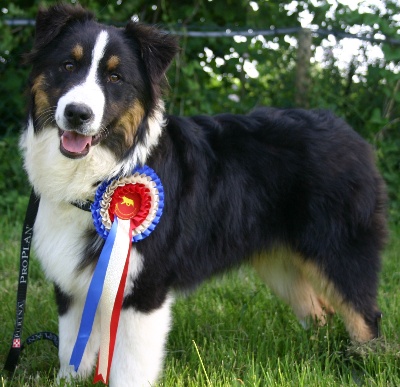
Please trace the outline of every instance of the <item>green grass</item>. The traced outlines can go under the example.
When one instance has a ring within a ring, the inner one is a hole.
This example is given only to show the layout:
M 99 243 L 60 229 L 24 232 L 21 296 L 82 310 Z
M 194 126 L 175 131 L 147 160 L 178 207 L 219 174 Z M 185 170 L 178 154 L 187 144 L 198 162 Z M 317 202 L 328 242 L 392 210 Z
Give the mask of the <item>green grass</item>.
M 379 304 L 383 312 L 382 329 L 383 338 L 369 345 L 357 348 L 351 345 L 341 320 L 335 317 L 327 327 L 305 331 L 300 326 L 289 308 L 274 296 L 253 274 L 248 267 L 209 282 L 187 297 L 179 299 L 174 307 L 174 324 L 168 341 L 165 371 L 159 386 L 318 386 L 400 386 L 400 229 L 393 228 L 391 240 L 385 252 L 379 299 Z M 18 268 L 18 253 L 21 224 L 7 215 L 0 218 L 0 302 L 2 309 L 0 316 L 0 367 L 4 364 L 9 347 L 13 329 Z M 58 364 L 57 352 L 50 342 L 41 341 L 26 348 L 13 379 L 5 373 L 0 373 L 0 386 L 53 386 Z M 37 262 L 32 260 L 30 271 L 27 308 L 23 336 L 42 330 L 57 331 L 57 317 L 51 284 L 46 282 Z M 71 384 L 77 386 L 92 386 L 91 381 Z M 24 217 L 18 213 L 19 220 Z

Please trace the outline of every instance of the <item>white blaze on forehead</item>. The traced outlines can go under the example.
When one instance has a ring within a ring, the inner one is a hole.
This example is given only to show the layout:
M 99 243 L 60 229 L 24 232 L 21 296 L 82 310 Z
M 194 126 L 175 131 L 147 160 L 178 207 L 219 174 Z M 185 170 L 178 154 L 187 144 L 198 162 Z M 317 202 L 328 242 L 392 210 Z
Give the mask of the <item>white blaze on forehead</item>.
M 86 79 L 81 83 L 75 86 L 59 99 L 55 116 L 57 124 L 61 129 L 65 130 L 67 126 L 64 115 L 65 107 L 71 103 L 80 103 L 84 104 L 92 109 L 94 116 L 93 120 L 86 126 L 84 135 L 94 135 L 98 133 L 100 129 L 103 116 L 105 101 L 105 97 L 98 78 L 98 70 L 99 64 L 104 55 L 105 50 L 108 40 L 108 33 L 104 30 L 99 33 L 92 52 L 92 59 Z

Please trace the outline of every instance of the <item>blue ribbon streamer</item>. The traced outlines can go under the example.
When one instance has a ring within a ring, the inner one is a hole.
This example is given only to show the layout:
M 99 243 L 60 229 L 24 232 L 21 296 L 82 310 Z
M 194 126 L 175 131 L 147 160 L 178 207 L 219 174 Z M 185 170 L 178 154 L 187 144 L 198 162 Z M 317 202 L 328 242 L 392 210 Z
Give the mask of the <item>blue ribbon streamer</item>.
M 118 223 L 118 219 L 116 216 L 104 245 L 94 272 L 92 280 L 89 287 L 84 307 L 80 326 L 77 338 L 70 360 L 70 365 L 74 366 L 75 371 L 77 371 L 79 367 L 92 330 L 97 308 L 102 294 L 106 273 L 115 239 Z

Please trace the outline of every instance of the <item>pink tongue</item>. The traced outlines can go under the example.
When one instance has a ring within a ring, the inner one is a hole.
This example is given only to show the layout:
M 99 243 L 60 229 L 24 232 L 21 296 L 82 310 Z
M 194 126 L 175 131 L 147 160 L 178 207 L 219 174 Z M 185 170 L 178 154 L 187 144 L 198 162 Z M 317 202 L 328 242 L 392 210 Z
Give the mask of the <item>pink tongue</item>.
M 80 153 L 84 151 L 87 145 L 91 145 L 92 140 L 92 136 L 85 136 L 72 131 L 64 131 L 61 137 L 62 144 L 64 148 L 65 149 L 70 152 L 75 153 Z

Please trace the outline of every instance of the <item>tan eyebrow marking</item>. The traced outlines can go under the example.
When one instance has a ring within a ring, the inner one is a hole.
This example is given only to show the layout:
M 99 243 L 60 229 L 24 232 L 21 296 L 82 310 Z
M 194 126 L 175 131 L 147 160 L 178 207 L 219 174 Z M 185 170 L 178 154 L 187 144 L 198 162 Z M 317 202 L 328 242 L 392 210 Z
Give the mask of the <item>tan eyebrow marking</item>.
M 76 44 L 74 48 L 72 50 L 72 56 L 73 56 L 75 60 L 79 61 L 83 56 L 83 48 L 80 44 Z
M 107 68 L 109 71 L 113 70 L 117 67 L 120 62 L 120 58 L 118 57 L 119 56 L 113 55 L 108 59 L 107 64 Z

